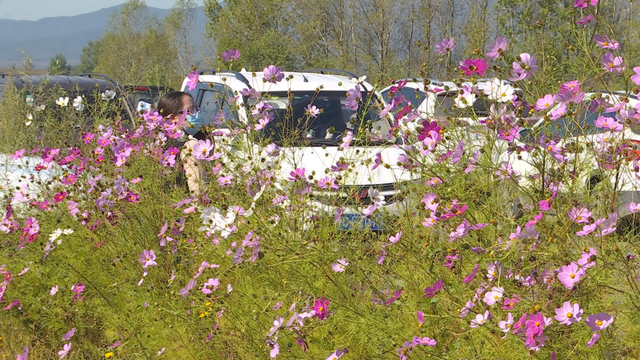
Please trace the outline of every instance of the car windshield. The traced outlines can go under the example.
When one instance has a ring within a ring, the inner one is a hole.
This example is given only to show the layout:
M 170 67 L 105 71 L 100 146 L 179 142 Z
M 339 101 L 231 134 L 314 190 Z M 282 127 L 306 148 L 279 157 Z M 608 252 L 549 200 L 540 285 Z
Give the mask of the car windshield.
M 564 117 L 554 121 L 543 122 L 532 130 L 526 129 L 520 132 L 521 141 L 528 142 L 534 141 L 533 134 L 541 135 L 542 134 L 555 138 L 565 138 L 576 137 L 582 135 L 591 135 L 605 132 L 609 129 L 596 127 L 595 124 L 596 119 L 601 115 L 605 117 L 615 118 L 616 112 L 603 113 L 585 110 L 581 112 L 580 117 Z
M 453 117 L 473 117 L 473 115 L 480 117 L 486 117 L 490 115 L 490 111 L 491 105 L 495 103 L 484 96 L 477 96 L 472 106 L 473 107 L 459 108 L 454 106 L 454 99 L 459 94 L 455 91 L 444 93 L 437 94 L 434 110 L 434 116 L 438 118 Z M 531 107 L 526 102 L 522 102 L 520 108 L 519 106 L 518 114 L 529 114 Z M 510 102 L 506 104 L 509 110 L 515 110 L 513 103 Z M 521 94 L 517 95 L 521 98 Z
M 323 91 L 319 92 L 307 91 L 297 91 L 289 95 L 285 92 L 263 93 L 260 100 L 272 107 L 272 119 L 263 130 L 265 135 L 272 141 L 282 144 L 288 141 L 298 142 L 302 140 L 312 145 L 341 145 L 343 136 L 351 130 L 355 139 L 359 139 L 358 134 L 365 130 L 368 135 L 379 134 L 387 134 L 390 128 L 386 118 L 378 119 L 378 113 L 379 105 L 369 101 L 371 95 L 364 92 L 357 112 L 346 107 L 347 95 L 345 91 Z M 320 111 L 314 118 L 307 109 L 314 106 Z M 248 104 L 252 106 L 258 101 L 252 99 Z
M 400 91 L 400 94 L 393 94 L 396 96 L 403 95 L 403 100 L 394 110 L 400 109 L 407 105 L 411 105 L 413 109 L 418 109 L 420 105 L 426 97 L 426 93 L 418 89 L 404 86 Z M 392 94 L 389 90 L 387 90 L 381 93 L 386 103 L 390 103 L 393 99 Z

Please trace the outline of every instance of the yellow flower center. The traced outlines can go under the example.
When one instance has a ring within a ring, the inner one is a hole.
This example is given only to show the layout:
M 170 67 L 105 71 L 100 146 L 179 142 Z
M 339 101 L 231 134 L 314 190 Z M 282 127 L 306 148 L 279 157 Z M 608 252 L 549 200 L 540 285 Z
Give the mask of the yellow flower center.
M 603 41 L 603 46 L 605 46 L 605 47 L 609 45 L 609 43 L 605 41 L 604 43 Z
M 549 103 L 545 103 L 544 106 L 545 108 L 549 106 Z
M 596 323 L 597 326 L 602 326 L 603 322 L 601 320 L 597 320 Z
M 568 312 L 567 314 L 566 312 L 566 317 L 569 318 L 570 318 L 574 315 L 570 312 Z
M 570 274 L 570 278 L 573 279 L 575 278 L 575 274 Z
M 536 326 L 540 326 L 540 322 L 536 322 L 535 325 Z

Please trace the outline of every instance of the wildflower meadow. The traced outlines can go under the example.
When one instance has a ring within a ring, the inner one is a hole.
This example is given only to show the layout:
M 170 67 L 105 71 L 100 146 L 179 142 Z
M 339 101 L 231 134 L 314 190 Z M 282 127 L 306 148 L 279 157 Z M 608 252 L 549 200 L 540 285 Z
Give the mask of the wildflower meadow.
M 640 67 L 627 62 L 624 50 L 637 44 L 623 44 L 598 17 L 599 1 L 577 0 L 572 4 L 576 66 L 583 69 L 554 84 L 538 69 L 546 55 L 532 51 L 514 53 L 509 38 L 500 36 L 476 55 L 453 64 L 455 76 L 449 79 L 460 87 L 452 114 L 440 117 L 427 116 L 405 101 L 402 90 L 411 79 L 394 82 L 388 102 L 364 101 L 360 85 L 347 89 L 349 109 L 367 108 L 389 119 L 391 130 L 375 139 L 403 153 L 396 159 L 363 156 L 364 131 L 343 137 L 335 165 L 318 174 L 301 167 L 282 177 L 277 175 L 288 151 L 264 133 L 270 110 L 251 89 L 228 100 L 235 111 L 246 110 L 251 123 L 244 124 L 226 118 L 208 128 L 209 135 L 192 150 L 207 176 L 201 195 L 189 194 L 177 147 L 170 141 L 183 135 L 178 127 L 153 109 L 128 122 L 121 115 L 119 100 L 109 93 L 96 94 L 94 103 L 51 91 L 42 106 L 30 107 L 7 87 L 0 109 L 0 171 L 0 357 L 8 359 L 395 359 L 528 359 L 640 359 L 640 261 L 637 257 L 639 198 L 621 203 L 621 186 L 639 182 L 640 156 L 627 136 L 640 126 L 640 104 L 637 100 Z M 356 164 L 365 164 L 370 171 L 391 167 L 410 173 L 413 180 L 401 184 L 393 199 L 378 196 L 372 189 L 349 204 L 333 203 L 335 211 L 321 211 L 309 205 L 328 191 L 339 192 Z M 345 212 L 353 206 L 361 210 L 357 219 L 377 222 L 378 229 L 341 226 Z M 264 63 L 264 82 L 288 82 L 288 69 Z M 243 52 L 226 48 L 218 60 L 220 71 L 233 70 Z M 457 41 L 447 36 L 434 48 L 436 56 L 447 60 Z M 578 131 L 570 142 L 557 136 L 558 124 L 573 124 Z M 486 117 L 467 110 L 479 97 L 488 103 Z M 588 111 L 600 114 L 593 126 L 583 126 L 581 114 Z M 390 200 L 404 204 L 395 215 L 384 210 Z M 321 109 L 309 104 L 304 117 L 318 116 Z M 455 119 L 469 117 L 473 125 L 462 128 Z M 198 73 L 184 74 L 195 87 Z M 377 91 L 391 84 L 376 83 Z M 589 179 L 598 170 L 597 183 Z

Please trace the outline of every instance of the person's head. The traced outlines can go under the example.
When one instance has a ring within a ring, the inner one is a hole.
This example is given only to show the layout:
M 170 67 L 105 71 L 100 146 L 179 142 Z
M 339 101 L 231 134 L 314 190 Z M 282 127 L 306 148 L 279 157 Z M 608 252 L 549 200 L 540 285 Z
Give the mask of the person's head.
M 185 110 L 189 113 L 195 113 L 194 101 L 190 94 L 180 91 L 173 91 L 164 95 L 160 100 L 157 107 L 158 112 L 164 117 L 171 120 L 175 123 L 179 121 Z
M 158 104 L 158 110 L 161 115 L 181 127 L 190 135 L 194 135 L 200 131 L 203 125 L 203 118 L 200 117 L 199 109 L 195 105 L 192 96 L 187 93 L 179 91 L 173 91 L 163 96 Z M 185 119 L 187 123 L 183 123 Z

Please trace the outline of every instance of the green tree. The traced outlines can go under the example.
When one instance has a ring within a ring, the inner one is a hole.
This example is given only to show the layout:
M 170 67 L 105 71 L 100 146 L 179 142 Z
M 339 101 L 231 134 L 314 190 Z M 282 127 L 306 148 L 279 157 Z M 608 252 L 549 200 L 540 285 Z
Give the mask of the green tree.
M 83 47 L 81 55 L 80 64 L 74 69 L 74 73 L 80 74 L 81 73 L 93 73 L 96 67 L 103 42 L 102 38 L 94 41 L 89 41 L 87 45 Z
M 50 75 L 69 75 L 71 68 L 67 63 L 66 57 L 61 54 L 57 54 L 52 58 L 51 58 L 47 72 Z
M 101 41 L 94 71 L 107 74 L 121 83 L 177 86 L 183 75 L 174 65 L 175 50 L 171 43 L 162 23 L 155 16 L 151 16 L 145 3 L 139 0 L 131 0 L 123 5 L 120 12 L 114 13 Z
M 241 50 L 242 56 L 237 65 L 253 69 L 261 69 L 268 64 L 276 64 L 287 69 L 297 69 L 301 66 L 299 59 L 293 50 L 294 36 L 291 25 L 291 10 L 295 3 L 291 0 L 266 0 L 262 1 L 248 0 L 232 0 L 226 1 L 222 4 L 215 0 L 205 0 L 205 12 L 210 21 L 207 27 L 207 36 L 215 42 L 218 53 L 231 48 Z
M 195 32 L 199 30 L 193 20 L 196 18 L 197 4 L 192 0 L 177 0 L 172 8 L 170 13 L 164 21 L 164 26 L 171 48 L 175 50 L 175 58 L 174 65 L 181 73 L 186 74 L 198 59 L 193 42 Z

